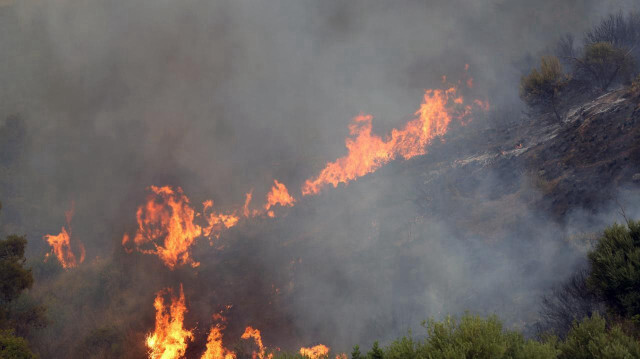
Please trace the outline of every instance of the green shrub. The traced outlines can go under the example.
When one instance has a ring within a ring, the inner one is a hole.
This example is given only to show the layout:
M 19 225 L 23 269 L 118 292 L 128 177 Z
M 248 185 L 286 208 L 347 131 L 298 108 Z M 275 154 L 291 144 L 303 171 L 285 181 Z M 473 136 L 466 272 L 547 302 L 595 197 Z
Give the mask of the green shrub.
M 606 229 L 596 245 L 595 249 L 588 254 L 591 270 L 588 282 L 602 298 L 612 312 L 623 317 L 632 318 L 640 314 L 640 222 L 631 221 L 625 226 L 616 224 Z
M 576 60 L 576 68 L 582 75 L 601 90 L 605 91 L 612 85 L 616 83 L 624 83 L 629 81 L 634 70 L 635 62 L 629 50 L 615 46 L 611 43 L 607 42 L 597 42 L 585 46 L 583 57 Z
M 576 323 L 568 335 L 566 341 L 559 345 L 561 352 L 560 359 L 585 359 L 600 358 L 604 359 L 625 358 L 640 358 L 640 344 L 635 339 L 624 334 L 620 327 L 615 327 L 607 332 L 605 320 L 596 313 L 590 318 L 585 318 L 581 323 Z
M 29 348 L 27 341 L 23 338 L 12 335 L 14 334 L 10 331 L 5 330 L 0 332 L 0 358 L 7 359 L 36 359 L 38 358 Z
M 538 105 L 551 108 L 558 120 L 561 120 L 558 110 L 558 96 L 560 92 L 568 83 L 569 77 L 563 73 L 561 64 L 557 57 L 553 56 L 543 56 L 541 60 L 540 70 L 534 68 L 528 75 L 522 77 L 520 87 L 520 95 L 523 100 L 531 106 Z

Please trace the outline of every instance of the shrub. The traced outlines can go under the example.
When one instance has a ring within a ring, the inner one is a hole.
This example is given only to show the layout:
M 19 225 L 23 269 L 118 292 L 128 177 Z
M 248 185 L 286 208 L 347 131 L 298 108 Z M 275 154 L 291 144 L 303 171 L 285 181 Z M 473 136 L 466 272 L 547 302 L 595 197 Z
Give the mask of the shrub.
M 23 338 L 12 335 L 14 334 L 10 331 L 5 330 L 0 332 L 0 358 L 15 359 L 35 359 L 39 357 L 32 353 L 28 346 L 27 341 Z
M 615 327 L 608 331 L 606 329 L 605 320 L 596 313 L 590 318 L 585 318 L 581 323 L 575 323 L 568 335 L 566 341 L 559 345 L 561 352 L 559 358 L 568 359 L 615 358 L 640 358 L 640 345 L 635 339 L 624 334 L 620 327 Z
M 521 77 L 520 96 L 528 105 L 541 105 L 552 109 L 557 119 L 561 120 L 557 106 L 559 92 L 568 84 L 569 77 L 563 73 L 561 64 L 557 57 L 553 56 L 543 56 L 541 60 L 540 70 L 534 68 L 528 75 Z
M 632 76 L 635 62 L 629 50 L 625 48 L 618 47 L 608 42 L 596 42 L 586 46 L 582 58 L 575 59 L 576 75 L 581 77 L 592 83 L 601 90 L 606 91 L 612 84 L 628 82 Z
M 631 12 L 625 17 L 621 11 L 617 14 L 612 14 L 605 18 L 597 25 L 585 33 L 584 39 L 585 45 L 588 45 L 603 42 L 609 43 L 619 48 L 626 48 L 631 49 L 637 60 L 640 56 L 640 12 Z
M 629 221 L 626 226 L 615 224 L 605 230 L 603 235 L 599 240 L 594 250 L 588 254 L 591 270 L 588 282 L 603 299 L 611 311 L 626 318 L 632 318 L 640 314 L 640 221 Z

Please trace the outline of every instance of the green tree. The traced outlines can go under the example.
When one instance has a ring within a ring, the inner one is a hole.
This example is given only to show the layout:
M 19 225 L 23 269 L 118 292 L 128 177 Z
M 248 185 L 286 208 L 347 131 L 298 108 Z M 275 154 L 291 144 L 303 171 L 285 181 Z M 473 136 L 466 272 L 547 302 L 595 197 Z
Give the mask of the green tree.
M 528 105 L 532 106 L 539 105 L 545 107 L 550 107 L 559 121 L 561 117 L 558 111 L 558 98 L 560 91 L 568 85 L 569 77 L 563 73 L 562 67 L 558 58 L 554 56 L 542 56 L 541 61 L 540 70 L 535 68 L 527 75 L 522 77 L 520 87 L 520 96 Z
M 383 350 L 379 347 L 379 345 L 378 341 L 375 341 L 372 348 L 367 354 L 367 359 L 384 359 L 384 354 Z
M 635 62 L 629 50 L 615 46 L 611 43 L 607 42 L 596 42 L 588 45 L 584 48 L 584 55 L 580 58 L 574 58 L 577 73 L 587 79 L 601 90 L 606 91 L 612 84 L 629 81 L 633 73 Z
M 33 283 L 33 276 L 29 269 L 24 268 L 25 259 L 24 254 L 25 247 L 27 242 L 24 236 L 10 235 L 5 239 L 0 241 L 0 306 L 4 308 L 21 294 L 23 290 L 30 288 Z
M 360 349 L 358 345 L 355 345 L 351 354 L 351 359 L 363 359 L 361 354 Z
M 640 343 L 633 338 L 627 335 L 618 327 L 614 327 L 607 332 L 605 320 L 596 313 L 590 318 L 586 318 L 578 323 L 576 322 L 564 342 L 559 345 L 561 352 L 559 358 L 564 359 L 597 359 L 640 358 Z
M 30 351 L 27 341 L 23 338 L 15 336 L 11 331 L 6 330 L 2 330 L 0 333 L 0 358 L 7 359 L 37 359 L 38 357 Z
M 640 315 L 640 221 L 629 221 L 626 226 L 615 224 L 605 230 L 603 236 L 599 239 L 595 249 L 588 254 L 591 270 L 588 282 L 603 299 L 611 311 L 623 317 L 630 318 Z

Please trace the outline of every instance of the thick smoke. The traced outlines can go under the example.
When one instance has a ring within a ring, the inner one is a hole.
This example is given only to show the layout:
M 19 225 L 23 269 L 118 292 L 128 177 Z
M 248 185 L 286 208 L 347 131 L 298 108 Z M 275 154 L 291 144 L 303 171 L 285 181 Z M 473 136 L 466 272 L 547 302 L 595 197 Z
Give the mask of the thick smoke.
M 418 106 L 425 88 L 439 87 L 443 75 L 456 82 L 468 63 L 475 83 L 472 95 L 489 100 L 496 109 L 519 107 L 517 84 L 521 74 L 554 39 L 567 32 L 581 32 L 605 13 L 634 6 L 634 1 L 441 1 L 227 0 L 58 1 L 0 0 L 0 45 L 7 56 L 0 57 L 0 113 L 3 119 L 18 116 L 15 161 L 2 164 L 11 170 L 0 191 L 3 208 L 3 232 L 28 233 L 31 258 L 39 261 L 48 249 L 41 236 L 58 230 L 71 201 L 75 201 L 74 234 L 86 244 L 88 259 L 114 257 L 130 280 L 141 280 L 145 289 L 125 291 L 146 304 L 143 324 L 131 330 L 143 331 L 152 328 L 152 292 L 182 282 L 192 306 L 192 321 L 205 331 L 210 315 L 226 304 L 234 304 L 229 329 L 236 332 L 245 324 L 261 323 L 267 345 L 294 346 L 321 342 L 345 350 L 353 344 L 391 338 L 417 327 L 422 319 L 465 311 L 499 312 L 511 324 L 524 326 L 535 318 L 537 296 L 557 279 L 569 274 L 584 255 L 580 247 L 562 240 L 587 225 L 596 230 L 599 217 L 576 212 L 564 226 L 531 209 L 525 200 L 491 202 L 489 193 L 504 183 L 490 175 L 471 190 L 478 200 L 461 207 L 441 196 L 437 213 L 420 206 L 425 186 L 420 159 L 391 166 L 346 187 L 325 190 L 319 197 L 303 199 L 282 218 L 262 221 L 224 233 L 222 251 L 202 243 L 195 250 L 202 267 L 193 275 L 188 269 L 170 273 L 158 265 L 156 258 L 126 257 L 120 246 L 121 235 L 134 225 L 135 207 L 143 201 L 147 185 L 180 185 L 195 203 L 212 197 L 219 208 L 241 203 L 250 189 L 258 199 L 265 195 L 274 178 L 286 184 L 297 198 L 302 181 L 342 154 L 349 119 L 361 112 L 374 114 L 374 129 L 381 134 L 409 119 Z M 524 178 L 515 180 L 521 191 L 539 195 Z

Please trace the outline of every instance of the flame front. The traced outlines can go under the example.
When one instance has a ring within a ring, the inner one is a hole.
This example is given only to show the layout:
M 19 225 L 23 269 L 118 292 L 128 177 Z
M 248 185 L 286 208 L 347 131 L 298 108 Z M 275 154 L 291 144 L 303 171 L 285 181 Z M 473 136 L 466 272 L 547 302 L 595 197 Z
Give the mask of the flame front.
M 184 356 L 189 341 L 193 341 L 193 332 L 185 329 L 183 325 L 186 309 L 184 293 L 181 284 L 180 289 L 179 297 L 175 298 L 170 289 L 166 289 L 157 293 L 154 303 L 156 312 L 155 325 L 155 330 L 146 337 L 146 344 L 149 349 L 148 355 L 150 359 L 176 359 Z M 171 303 L 168 308 L 165 308 L 164 295 L 171 294 Z
M 315 346 L 311 347 L 308 348 L 304 347 L 300 349 L 300 354 L 311 359 L 317 359 L 327 357 L 331 348 L 328 347 L 324 345 L 320 344 Z
M 274 185 L 271 189 L 267 196 L 266 203 L 264 206 L 265 212 L 266 210 L 269 217 L 274 217 L 274 213 L 269 209 L 275 205 L 286 206 L 292 206 L 295 204 L 295 200 L 289 193 L 285 185 L 281 183 L 274 179 Z
M 84 261 L 85 257 L 85 249 L 83 244 L 79 240 L 77 245 L 80 253 L 78 260 L 71 247 L 71 227 L 70 223 L 74 214 L 73 203 L 72 208 L 65 212 L 65 216 L 68 230 L 63 226 L 60 233 L 57 235 L 45 235 L 44 238 L 48 243 L 51 246 L 53 254 L 55 255 L 62 267 L 66 269 L 75 267 Z
M 347 155 L 327 164 L 317 177 L 308 179 L 302 187 L 302 192 L 304 196 L 318 193 L 325 185 L 330 184 L 337 188 L 339 183 L 347 183 L 372 172 L 398 157 L 409 159 L 416 156 L 426 154 L 426 147 L 434 138 L 445 134 L 452 119 L 449 107 L 463 101 L 461 97 L 456 97 L 456 88 L 451 88 L 447 90 L 427 90 L 424 95 L 424 100 L 416 114 L 416 118 L 407 123 L 403 129 L 393 129 L 386 139 L 372 133 L 372 115 L 358 115 L 349 127 L 350 131 L 350 137 L 346 139 L 345 144 L 348 151 Z

